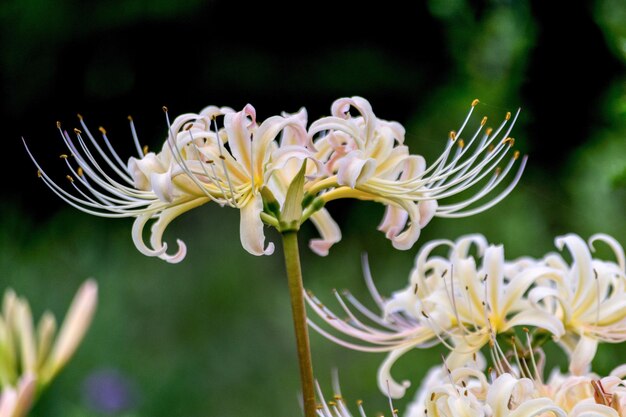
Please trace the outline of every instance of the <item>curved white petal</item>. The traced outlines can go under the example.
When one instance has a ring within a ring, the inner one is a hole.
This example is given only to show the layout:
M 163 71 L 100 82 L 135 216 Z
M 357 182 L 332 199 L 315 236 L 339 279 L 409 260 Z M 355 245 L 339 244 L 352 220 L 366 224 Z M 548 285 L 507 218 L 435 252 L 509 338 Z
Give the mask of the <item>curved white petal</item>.
M 341 159 L 337 165 L 337 183 L 340 185 L 345 185 L 351 188 L 355 188 L 366 181 L 374 175 L 376 167 L 376 163 L 373 159 L 365 157 L 361 151 L 353 151 Z
M 610 407 L 590 401 L 586 401 L 578 404 L 573 408 L 569 414 L 569 417 L 621 417 L 616 410 Z
M 330 248 L 330 247 L 341 240 L 342 236 L 340 228 L 330 215 L 326 209 L 322 208 L 311 216 L 311 220 L 321 235 L 321 239 L 311 239 L 308 246 L 317 254 L 321 256 L 327 256 Z
M 245 206 L 241 207 L 240 234 L 241 243 L 245 250 L 252 254 L 257 256 L 266 255 L 271 255 L 274 251 L 274 244 L 270 242 L 265 248 L 265 237 L 263 229 L 264 226 L 260 216 L 263 209 L 263 204 L 261 196 L 252 196 Z
M 590 367 L 597 350 L 598 340 L 584 335 L 581 335 L 579 340 L 574 350 L 571 355 L 569 369 L 572 374 L 577 375 L 583 375 L 589 372 Z
M 392 377 L 390 372 L 393 365 L 399 357 L 414 347 L 412 344 L 407 346 L 401 347 L 390 352 L 378 369 L 378 374 L 377 378 L 378 382 L 378 386 L 382 393 L 387 393 L 392 399 L 398 399 L 403 397 L 407 388 L 411 385 L 409 381 L 405 380 L 399 383 Z

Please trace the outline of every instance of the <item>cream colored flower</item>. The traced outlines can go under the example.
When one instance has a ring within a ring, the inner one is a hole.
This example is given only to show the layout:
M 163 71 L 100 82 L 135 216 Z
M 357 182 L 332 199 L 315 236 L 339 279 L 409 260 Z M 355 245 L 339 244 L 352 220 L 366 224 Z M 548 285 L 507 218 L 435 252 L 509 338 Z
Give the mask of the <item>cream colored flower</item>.
M 480 125 L 467 141 L 460 138 L 479 100 L 476 100 L 458 132 L 451 132 L 449 140 L 442 155 L 427 169 L 423 156 L 411 154 L 404 142 L 405 129 L 398 123 L 386 121 L 376 117 L 369 102 L 361 97 L 339 99 L 333 103 L 330 116 L 314 121 L 309 128 L 309 135 L 315 138 L 316 158 L 325 164 L 330 176 L 320 177 L 306 185 L 305 189 L 311 194 L 326 202 L 341 198 L 353 198 L 380 202 L 387 207 L 385 216 L 379 227 L 393 243 L 394 247 L 405 250 L 411 248 L 418 238 L 421 230 L 434 216 L 445 217 L 462 217 L 472 215 L 490 208 L 506 196 L 518 182 L 527 158 L 523 159 L 513 180 L 500 194 L 480 204 L 503 180 L 512 168 L 519 155 L 516 151 L 502 170 L 498 167 L 515 141 L 508 136 L 518 115 L 510 121 L 510 112 L 497 130 L 488 129 L 483 133 L 486 117 L 481 121 Z M 443 203 L 450 197 L 470 188 L 476 188 L 483 184 L 474 195 L 464 201 L 448 204 Z M 350 115 L 350 107 L 359 112 L 357 117 Z M 491 179 L 482 181 L 490 175 Z
M 617 241 L 611 237 L 603 234 L 598 234 L 591 237 L 588 246 L 578 235 L 570 234 L 556 239 L 556 246 L 560 249 L 567 247 L 573 258 L 570 265 L 559 254 L 548 254 L 544 259 L 545 264 L 558 272 L 555 279 L 549 281 L 531 291 L 530 298 L 545 310 L 563 322 L 566 332 L 559 342 L 570 353 L 570 371 L 577 375 L 587 373 L 599 342 L 607 342 L 616 343 L 626 341 L 626 275 L 624 251 Z M 593 244 L 598 241 L 606 243 L 614 252 L 617 262 L 599 260 L 592 257 Z
M 156 256 L 173 263 L 181 261 L 187 252 L 183 242 L 178 240 L 178 251 L 173 254 L 167 253 L 168 245 L 163 242 L 163 233 L 172 220 L 185 212 L 211 201 L 240 209 L 241 215 L 240 235 L 243 248 L 255 255 L 272 254 L 274 244 L 265 244 L 262 215 L 264 203 L 261 191 L 267 185 L 274 171 L 278 170 L 294 159 L 301 161 L 313 157 L 307 149 L 306 116 L 304 112 L 287 117 L 275 116 L 257 124 L 255 108 L 248 104 L 243 110 L 236 112 L 229 108 L 207 107 L 198 114 L 183 114 L 170 123 L 168 117 L 168 137 L 159 153 L 146 152 L 141 149 L 132 118 L 130 124 L 139 158 L 131 157 L 126 165 L 111 145 L 104 129 L 100 128 L 102 138 L 97 140 L 80 116 L 81 130 L 75 129 L 76 141 L 57 125 L 71 156 L 63 156 L 70 170 L 69 180 L 74 191 L 68 191 L 53 181 L 39 165 L 29 152 L 39 171 L 39 176 L 58 196 L 71 205 L 90 214 L 106 217 L 134 217 L 133 240 L 138 249 L 147 256 Z M 288 127 L 294 142 L 277 153 L 276 137 Z M 143 234 L 145 225 L 152 220 L 149 245 L 144 242 Z M 217 118 L 223 119 L 223 127 L 218 129 Z
M 63 323 L 57 334 L 56 330 L 57 326 L 53 314 L 45 312 L 35 329 L 29 303 L 24 299 L 16 296 L 12 290 L 8 290 L 5 294 L 0 319 L 0 382 L 2 386 L 11 386 L 16 384 L 21 376 L 31 375 L 27 378 L 35 378 L 39 387 L 45 387 L 67 363 L 78 347 L 90 325 L 97 303 L 97 283 L 90 278 L 80 287 L 73 300 Z
M 452 368 L 475 361 L 475 353 L 485 345 L 493 344 L 493 355 L 503 355 L 493 343 L 497 336 L 511 331 L 514 327 L 529 326 L 545 329 L 559 339 L 564 333 L 563 323 L 550 312 L 540 308 L 526 297 L 528 292 L 538 280 L 550 280 L 556 272 L 553 268 L 546 266 L 521 267 L 530 260 L 506 262 L 502 245 L 489 245 L 482 235 L 468 235 L 460 238 L 456 241 L 438 240 L 425 244 L 418 254 L 407 287 L 386 301 L 376 292 L 370 276 L 366 274 L 367 282 L 382 313 L 374 314 L 348 294 L 348 299 L 358 312 L 374 323 L 369 326 L 355 316 L 343 300 L 339 300 L 349 319 L 342 320 L 309 294 L 309 306 L 333 329 L 349 337 L 345 341 L 313 323 L 314 328 L 333 340 L 353 349 L 376 352 L 390 352 L 378 372 L 378 384 L 382 391 L 388 380 L 393 398 L 401 397 L 409 385 L 408 380 L 398 384 L 390 375 L 391 367 L 400 356 L 414 348 L 424 348 L 441 342 L 453 352 L 448 359 Z M 431 253 L 440 246 L 449 247 L 450 251 L 447 257 L 436 256 Z M 470 254 L 474 247 L 476 255 Z M 356 339 L 359 344 L 349 340 Z

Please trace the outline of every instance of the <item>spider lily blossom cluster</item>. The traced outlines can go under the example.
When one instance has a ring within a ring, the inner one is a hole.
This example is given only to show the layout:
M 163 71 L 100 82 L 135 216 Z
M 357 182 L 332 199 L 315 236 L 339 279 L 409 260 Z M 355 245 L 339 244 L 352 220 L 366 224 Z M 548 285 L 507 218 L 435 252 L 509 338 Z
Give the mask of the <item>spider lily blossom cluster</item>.
M 180 262 L 186 254 L 185 244 L 178 239 L 178 250 L 172 253 L 163 239 L 164 230 L 179 215 L 209 202 L 239 209 L 241 214 L 240 238 L 244 248 L 253 255 L 270 255 L 274 249 L 273 243 L 265 243 L 264 223 L 282 230 L 284 224 L 281 215 L 286 204 L 287 190 L 303 165 L 304 173 L 302 200 L 295 203 L 303 208 L 296 226 L 310 218 L 322 236 L 309 245 L 319 255 L 326 255 L 330 247 L 341 239 L 341 230 L 324 207 L 326 203 L 343 197 L 380 202 L 386 206 L 385 216 L 379 227 L 398 249 L 409 250 L 417 240 L 421 230 L 434 216 L 445 217 L 469 216 L 487 209 L 500 201 L 515 187 L 524 169 L 526 158 L 511 150 L 514 141 L 509 135 L 517 117 L 507 113 L 496 129 L 486 128 L 486 117 L 463 139 L 478 101 L 474 101 L 468 114 L 458 130 L 450 133 L 440 157 L 427 167 L 424 158 L 410 153 L 404 142 L 404 129 L 400 124 L 377 118 L 366 99 L 354 97 L 340 99 L 333 103 L 330 116 L 314 121 L 309 125 L 306 111 L 270 117 L 259 122 L 254 107 L 247 105 L 240 111 L 225 107 L 209 106 L 197 114 L 183 114 L 170 123 L 166 110 L 168 133 L 160 152 L 149 152 L 140 145 L 133 120 L 129 117 L 130 127 L 138 155 L 125 162 L 115 150 L 104 129 L 100 128 L 100 137 L 95 137 L 79 115 L 80 128 L 73 131 L 74 137 L 58 124 L 58 131 L 69 152 L 63 158 L 67 164 L 70 187 L 62 186 L 47 174 L 27 148 L 44 183 L 63 200 L 84 212 L 103 217 L 135 217 L 132 233 L 134 244 L 145 255 L 158 257 L 170 262 Z M 475 190 L 474 194 L 462 201 L 448 202 L 450 198 L 468 189 Z M 144 228 L 152 221 L 149 242 L 144 241 Z M 515 173 L 507 185 L 501 185 L 511 171 Z M 502 190 L 493 196 L 497 187 Z
M 17 296 L 11 289 L 5 292 L 0 319 L 0 385 L 2 389 L 0 396 L 0 417 L 16 417 L 25 416 L 38 390 L 44 389 L 66 364 L 73 355 L 89 327 L 97 304 L 97 284 L 91 278 L 80 287 L 73 300 L 63 323 L 58 331 L 56 321 L 50 312 L 46 312 L 35 328 L 30 307 L 26 300 Z
M 423 348 L 441 343 L 451 351 L 445 362 L 452 369 L 464 366 L 481 367 L 480 352 L 484 347 L 495 366 L 506 361 L 507 356 L 498 340 L 506 340 L 513 350 L 525 350 L 514 340 L 532 327 L 537 347 L 550 340 L 556 341 L 569 354 L 571 375 L 584 375 L 588 372 L 599 342 L 626 342 L 626 292 L 624 288 L 626 277 L 624 250 L 612 237 L 599 234 L 592 237 L 588 244 L 577 235 L 570 234 L 556 239 L 558 249 L 568 249 L 573 260 L 568 263 L 560 254 L 551 253 L 540 259 L 524 258 L 507 262 L 502 245 L 490 245 L 482 235 L 461 236 L 456 242 L 440 240 L 427 243 L 418 254 L 407 287 L 386 300 L 379 294 L 367 269 L 365 274 L 368 286 L 378 306 L 379 314 L 370 310 L 348 293 L 336 295 L 347 320 L 333 312 L 311 293 L 307 297 L 310 307 L 327 325 L 311 320 L 311 326 L 327 337 L 349 348 L 373 352 L 389 352 L 379 370 L 378 380 L 380 389 L 395 398 L 403 396 L 410 383 L 394 381 L 390 373 L 391 367 L 399 357 L 414 348 Z M 597 242 L 604 242 L 615 254 L 615 261 L 606 261 L 593 258 L 592 251 Z M 435 255 L 433 251 L 442 246 L 449 248 L 448 256 Z M 501 374 L 512 368 L 510 364 L 497 369 Z

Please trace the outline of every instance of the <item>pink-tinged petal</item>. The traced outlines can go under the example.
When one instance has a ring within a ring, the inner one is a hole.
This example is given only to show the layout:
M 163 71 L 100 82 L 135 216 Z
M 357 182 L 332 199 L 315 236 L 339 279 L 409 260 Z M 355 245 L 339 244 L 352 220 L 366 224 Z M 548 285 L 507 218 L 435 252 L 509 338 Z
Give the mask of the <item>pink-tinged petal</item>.
M 588 373 L 590 369 L 591 363 L 596 353 L 598 344 L 598 340 L 584 335 L 581 335 L 579 340 L 570 358 L 570 364 L 569 369 L 572 374 L 577 375 L 584 375 Z
M 400 250 L 407 250 L 411 248 L 418 239 L 421 232 L 420 221 L 420 213 L 417 204 L 411 201 L 407 201 L 401 200 L 396 203 L 399 209 L 407 212 L 409 221 L 408 222 L 408 227 L 399 233 L 391 237 L 387 232 L 387 236 L 392 242 L 393 247 Z M 394 228 L 398 226 L 401 219 L 396 213 Z
M 385 214 L 382 221 L 378 226 L 378 230 L 385 233 L 386 238 L 391 240 L 404 230 L 408 217 L 408 212 L 398 206 L 388 205 L 385 209 Z
M 411 385 L 409 381 L 405 380 L 400 383 L 393 379 L 390 373 L 392 367 L 399 357 L 400 357 L 408 351 L 413 349 L 414 345 L 411 344 L 391 351 L 380 366 L 378 372 L 377 380 L 379 389 L 384 393 L 387 393 L 391 398 L 396 399 L 402 398 L 405 394 L 407 388 Z
M 241 112 L 226 114 L 224 118 L 224 125 L 228 138 L 228 143 L 231 153 L 240 165 L 251 175 L 252 173 L 252 157 L 251 150 L 252 142 L 251 137 L 256 118 L 256 113 L 254 107 L 248 103 Z
M 337 183 L 340 185 L 345 185 L 354 188 L 370 179 L 374 175 L 376 167 L 376 163 L 373 159 L 364 157 L 363 153 L 359 151 L 353 151 L 338 161 L 337 168 Z
M 332 218 L 326 209 L 322 209 L 311 215 L 311 220 L 321 235 L 321 239 L 310 239 L 309 246 L 312 251 L 321 256 L 327 256 L 331 246 L 340 241 L 342 236 L 340 228 Z
M 305 108 L 301 108 L 296 114 L 282 113 L 282 117 L 289 120 L 302 128 L 294 128 L 293 126 L 289 125 L 284 128 L 280 140 L 280 147 L 295 145 L 306 146 L 315 152 L 315 147 L 309 147 L 313 145 L 307 134 L 306 129 L 308 118 L 307 112 Z
M 400 123 L 396 122 L 391 122 L 379 120 L 379 128 L 381 135 L 386 136 L 391 136 L 401 145 L 403 144 L 405 137 L 405 129 Z
M 31 408 L 34 401 L 37 387 L 35 374 L 27 373 L 20 378 L 17 389 L 17 401 L 13 413 L 10 417 L 26 417 Z M 2 414 L 0 411 L 0 417 Z
M 363 117 L 365 124 L 365 139 L 373 137 L 374 131 L 376 126 L 375 125 L 376 118 L 369 102 L 365 98 L 356 97 L 349 98 L 342 98 L 335 101 L 331 107 L 331 112 L 333 116 L 349 119 L 349 113 L 350 107 L 354 107 Z
M 424 228 L 432 219 L 435 215 L 438 207 L 438 202 L 435 200 L 425 200 L 418 203 L 418 210 L 420 214 L 419 223 L 420 228 Z
M 52 348 L 49 358 L 44 369 L 41 373 L 41 383 L 46 384 L 58 373 L 69 360 L 76 350 L 90 326 L 97 305 L 98 297 L 98 287 L 96 281 L 92 279 L 88 279 L 78 290 L 71 304 L 59 331 L 56 341 Z
M 263 228 L 264 226 L 260 216 L 263 209 L 263 204 L 261 196 L 252 196 L 244 207 L 240 207 L 241 214 L 240 229 L 240 237 L 242 245 L 246 251 L 256 256 L 267 255 L 271 255 L 274 251 L 274 244 L 270 242 L 265 248 L 265 237 Z

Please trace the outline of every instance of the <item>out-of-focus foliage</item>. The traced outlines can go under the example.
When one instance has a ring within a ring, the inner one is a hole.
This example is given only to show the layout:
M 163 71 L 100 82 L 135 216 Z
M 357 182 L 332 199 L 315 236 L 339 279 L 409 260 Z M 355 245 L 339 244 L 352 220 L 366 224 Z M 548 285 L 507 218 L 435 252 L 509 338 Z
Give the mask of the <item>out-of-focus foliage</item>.
M 47 305 L 60 315 L 80 282 L 90 275 L 99 279 L 100 301 L 94 324 L 77 355 L 33 410 L 34 417 L 218 415 L 222 416 L 298 416 L 297 375 L 286 285 L 280 256 L 254 258 L 242 251 L 238 239 L 236 213 L 209 206 L 176 221 L 165 239 L 183 238 L 189 245 L 188 259 L 173 266 L 138 254 L 131 243 L 129 222 L 92 218 L 62 206 L 36 178 L 33 167 L 23 154 L 19 137 L 23 135 L 48 166 L 54 166 L 62 149 L 53 122 L 79 111 L 96 123 L 105 123 L 117 147 L 130 140 L 124 117 L 132 111 L 144 142 L 152 147 L 162 140 L 165 130 L 158 110 L 165 103 L 175 112 L 196 111 L 209 104 L 241 107 L 250 100 L 262 116 L 307 107 L 312 119 L 328 113 L 331 100 L 346 95 L 362 95 L 370 100 L 378 116 L 404 123 L 409 147 L 432 161 L 445 145 L 448 131 L 458 128 L 473 98 L 481 99 L 474 125 L 486 114 L 490 125 L 497 125 L 507 111 L 523 110 L 513 133 L 518 149 L 530 152 L 530 163 L 520 186 L 500 205 L 475 217 L 460 220 L 434 219 L 418 242 L 476 232 L 505 245 L 508 257 L 542 254 L 552 249 L 556 234 L 607 232 L 626 243 L 626 70 L 614 61 L 626 59 L 626 9 L 620 0 L 596 0 L 593 7 L 571 4 L 566 29 L 553 30 L 555 23 L 536 0 L 430 0 L 418 6 L 402 6 L 400 1 L 369 8 L 334 2 L 296 13 L 292 6 L 276 4 L 236 5 L 230 2 L 116 0 L 107 2 L 8 0 L 0 3 L 0 98 L 7 154 L 24 165 L 3 172 L 7 188 L 0 212 L 0 290 L 10 285 L 30 300 L 36 317 Z M 340 224 L 345 238 L 323 259 L 304 251 L 305 285 L 331 304 L 333 288 L 349 288 L 361 299 L 368 299 L 360 273 L 360 253 L 368 251 L 374 277 L 383 295 L 404 287 L 417 249 L 398 253 L 375 228 L 383 212 L 375 203 L 328 204 Z M 387 410 L 386 398 L 376 390 L 375 375 L 381 356 L 350 352 L 313 335 L 315 374 L 327 387 L 332 366 L 338 366 L 345 398 L 366 399 L 368 411 Z M 418 381 L 428 365 L 440 359 L 417 351 L 404 357 L 395 370 L 397 378 Z M 600 75 L 580 71 L 579 63 L 589 64 L 584 53 L 561 55 L 561 50 L 598 51 L 593 62 Z M 542 75 L 567 73 L 580 81 L 565 88 L 559 76 L 546 82 Z M 593 30 L 602 30 L 605 42 L 571 45 L 566 42 L 595 39 Z M 94 383 L 111 397 L 94 399 L 90 390 Z M 606 355 L 617 354 L 609 345 L 597 359 L 601 373 Z M 580 94 L 598 76 L 602 90 Z M 586 118 L 568 119 L 569 113 L 584 105 Z M 290 10 L 290 19 L 279 19 L 278 11 Z M 554 96 L 553 91 L 572 92 L 570 96 Z M 301 242 L 314 232 L 305 227 Z M 101 372 L 117 375 L 103 381 Z M 546 52 L 546 45 L 560 46 Z

